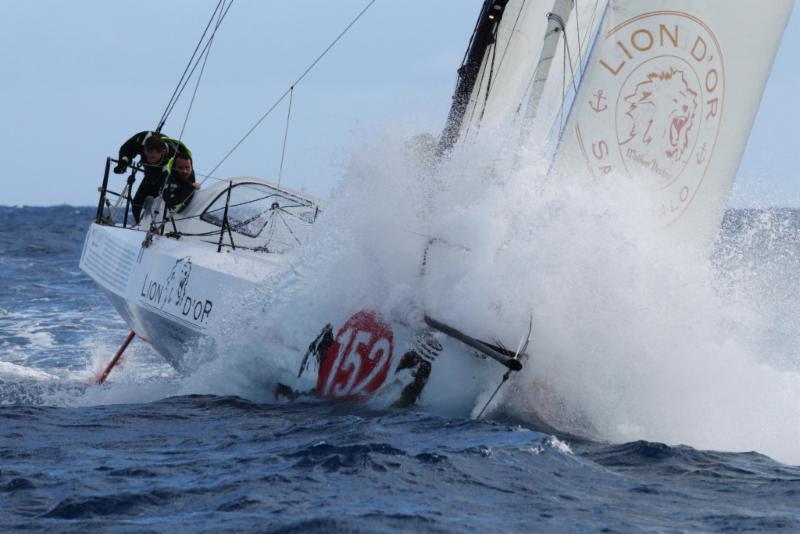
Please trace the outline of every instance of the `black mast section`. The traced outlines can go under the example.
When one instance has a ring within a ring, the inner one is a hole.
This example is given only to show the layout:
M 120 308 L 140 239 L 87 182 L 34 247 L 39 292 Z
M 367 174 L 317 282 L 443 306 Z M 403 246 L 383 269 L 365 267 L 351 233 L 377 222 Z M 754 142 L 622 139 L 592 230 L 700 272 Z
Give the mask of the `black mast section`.
M 488 49 L 494 43 L 496 29 L 502 18 L 508 0 L 486 0 L 481 11 L 467 51 L 464 59 L 458 71 L 458 79 L 446 125 L 439 142 L 438 154 L 442 155 L 452 147 L 457 139 L 471 95 L 479 73 L 481 65 Z

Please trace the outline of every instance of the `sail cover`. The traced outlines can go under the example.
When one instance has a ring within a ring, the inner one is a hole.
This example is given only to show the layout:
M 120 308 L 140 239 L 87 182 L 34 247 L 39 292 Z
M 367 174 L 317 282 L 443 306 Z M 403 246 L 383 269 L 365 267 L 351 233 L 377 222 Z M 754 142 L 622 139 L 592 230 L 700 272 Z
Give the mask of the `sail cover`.
M 461 95 L 456 101 L 442 142 L 447 148 L 481 142 L 481 135 L 515 123 L 520 142 L 544 147 L 552 161 L 553 172 L 599 180 L 633 180 L 645 191 L 658 224 L 679 237 L 707 243 L 715 235 L 784 29 L 795 0 L 561 0 L 486 1 L 481 16 L 494 23 L 477 24 L 473 44 L 483 35 L 483 46 L 473 51 L 473 74 L 469 84 L 461 83 Z

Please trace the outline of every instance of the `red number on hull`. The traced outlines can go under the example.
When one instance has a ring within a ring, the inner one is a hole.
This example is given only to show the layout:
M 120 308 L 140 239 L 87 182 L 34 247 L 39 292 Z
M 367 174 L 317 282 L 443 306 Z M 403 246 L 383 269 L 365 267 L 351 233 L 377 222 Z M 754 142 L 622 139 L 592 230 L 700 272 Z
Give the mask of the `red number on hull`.
M 384 383 L 388 374 L 392 358 L 393 333 L 389 325 L 384 322 L 377 313 L 367 310 L 362 310 L 350 318 L 339 331 L 334 342 L 324 355 L 317 382 L 317 394 L 324 398 L 353 398 L 369 396 L 377 391 Z

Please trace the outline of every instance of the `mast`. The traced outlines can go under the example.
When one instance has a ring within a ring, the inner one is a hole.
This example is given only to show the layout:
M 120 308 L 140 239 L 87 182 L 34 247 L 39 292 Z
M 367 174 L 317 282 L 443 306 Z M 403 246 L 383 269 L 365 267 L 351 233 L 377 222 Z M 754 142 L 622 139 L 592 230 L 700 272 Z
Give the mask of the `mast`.
M 505 11 L 505 7 L 509 0 L 486 0 L 481 11 L 466 54 L 461 66 L 458 70 L 458 79 L 446 125 L 439 142 L 438 151 L 439 156 L 450 149 L 456 141 L 461 128 L 465 113 L 482 65 L 488 50 L 495 42 L 496 31 Z

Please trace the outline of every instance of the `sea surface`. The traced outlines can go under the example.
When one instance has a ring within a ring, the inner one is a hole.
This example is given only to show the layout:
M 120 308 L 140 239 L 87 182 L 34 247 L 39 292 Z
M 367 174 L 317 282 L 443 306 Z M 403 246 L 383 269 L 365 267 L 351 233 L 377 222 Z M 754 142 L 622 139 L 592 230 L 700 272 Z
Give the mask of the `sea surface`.
M 91 385 L 92 377 L 126 336 L 127 329 L 106 299 L 78 267 L 83 238 L 95 210 L 64 206 L 44 208 L 0 207 L 0 531 L 133 532 L 257 531 L 262 532 L 501 532 L 606 530 L 707 531 L 723 530 L 800 531 L 800 467 L 759 452 L 725 452 L 638 440 L 616 443 L 548 434 L 518 420 L 448 419 L 411 410 L 371 411 L 351 405 L 305 402 L 290 404 L 259 403 L 240 396 L 214 396 L 199 387 L 173 396 L 174 385 L 182 380 L 143 343 L 133 343 L 121 367 L 104 387 Z M 788 210 L 778 211 L 729 211 L 714 261 L 750 264 L 745 271 L 728 270 L 732 278 L 770 277 L 772 267 L 796 269 L 800 230 L 800 214 Z M 772 335 L 770 351 L 782 355 L 770 364 L 792 374 L 799 365 L 791 356 L 799 343 L 791 328 Z M 775 307 L 796 312 L 797 287 L 776 290 Z M 784 443 L 789 458 L 800 444 Z M 789 413 L 786 424 L 800 420 Z

